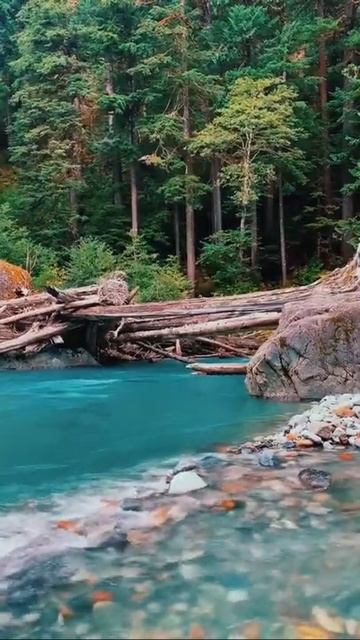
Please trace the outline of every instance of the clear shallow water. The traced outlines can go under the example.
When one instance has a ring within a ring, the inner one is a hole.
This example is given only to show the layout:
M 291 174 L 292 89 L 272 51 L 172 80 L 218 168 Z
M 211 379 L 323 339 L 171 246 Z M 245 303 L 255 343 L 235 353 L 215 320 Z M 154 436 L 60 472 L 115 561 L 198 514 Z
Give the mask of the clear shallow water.
M 164 363 L 157 365 L 132 365 L 117 369 L 2 375 L 0 395 L 1 444 L 0 453 L 0 638 L 247 638 L 328 637 L 317 620 L 316 607 L 329 610 L 332 617 L 341 616 L 334 638 L 358 637 L 360 618 L 358 577 L 360 568 L 360 523 L 359 456 L 345 463 L 334 453 L 311 453 L 283 459 L 280 469 L 262 469 L 254 459 L 235 455 L 200 463 L 209 488 L 188 496 L 176 498 L 162 495 L 165 475 L 179 457 L 196 452 L 200 462 L 216 442 L 243 441 L 264 430 L 273 429 L 300 408 L 248 398 L 240 377 L 193 377 L 180 364 Z M 332 471 L 334 482 L 328 494 L 313 494 L 303 490 L 296 479 L 299 469 L 309 464 Z M 123 498 L 141 496 L 141 512 L 121 510 Z M 238 509 L 227 511 L 219 506 L 225 498 L 238 500 Z M 100 591 L 113 601 L 92 607 Z

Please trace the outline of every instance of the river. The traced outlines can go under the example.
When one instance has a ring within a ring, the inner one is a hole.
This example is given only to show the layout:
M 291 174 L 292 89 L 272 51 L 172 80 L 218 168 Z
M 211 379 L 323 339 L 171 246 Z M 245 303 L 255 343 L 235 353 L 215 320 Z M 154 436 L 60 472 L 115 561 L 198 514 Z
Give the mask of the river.
M 92 544 L 105 527 L 119 517 L 121 499 L 156 494 L 167 473 L 181 457 L 215 450 L 217 443 L 243 441 L 283 423 L 299 407 L 254 399 L 247 396 L 242 377 L 196 377 L 175 362 L 155 364 L 131 364 L 114 368 L 55 372 L 9 373 L 1 374 L 0 407 L 1 435 L 0 460 L 0 638 L 167 638 L 190 637 L 231 638 L 257 636 L 264 638 L 289 637 L 285 634 L 310 617 L 313 600 L 318 606 L 331 596 L 342 614 L 360 617 L 357 586 L 349 585 L 348 578 L 359 566 L 359 559 L 351 561 L 353 539 L 360 525 L 358 517 L 350 520 L 318 501 L 300 497 L 284 484 L 286 468 L 265 477 L 257 475 L 258 486 L 251 488 L 245 509 L 217 513 L 196 501 L 178 504 L 189 511 L 188 517 L 178 517 L 171 527 L 159 525 L 155 534 L 123 547 Z M 138 529 L 143 513 L 122 513 L 129 529 Z M 88 521 L 90 533 L 85 542 L 84 533 L 67 529 L 74 520 Z M 356 500 L 357 494 L 345 486 L 346 500 Z M 337 560 L 327 555 L 331 545 L 336 546 Z M 329 458 L 329 468 L 336 469 L 337 462 Z

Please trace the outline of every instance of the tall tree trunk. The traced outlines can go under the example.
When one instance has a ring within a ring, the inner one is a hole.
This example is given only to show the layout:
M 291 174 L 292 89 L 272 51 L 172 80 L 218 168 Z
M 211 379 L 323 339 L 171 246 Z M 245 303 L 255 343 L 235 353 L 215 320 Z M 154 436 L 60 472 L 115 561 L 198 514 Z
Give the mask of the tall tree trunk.
M 274 182 L 272 177 L 269 177 L 266 195 L 265 208 L 265 230 L 266 236 L 268 240 L 273 238 L 274 234 Z
M 280 170 L 278 180 L 278 186 L 279 208 L 279 223 L 280 245 L 281 263 L 282 283 L 285 287 L 287 278 L 287 269 L 286 246 L 285 231 L 284 208 L 283 186 L 282 173 Z
M 131 202 L 131 233 L 133 236 L 137 236 L 139 232 L 139 217 L 138 194 L 137 173 L 136 168 L 136 164 L 134 160 L 130 164 L 129 170 L 130 178 Z M 130 134 L 131 144 L 135 146 L 136 140 L 136 135 L 133 121 L 132 120 L 130 130 Z
M 258 231 L 257 224 L 258 226 L 257 215 L 257 204 L 254 199 L 251 203 L 251 266 L 254 272 L 257 270 L 258 254 Z
M 70 213 L 69 228 L 72 239 L 75 240 L 79 237 L 79 212 L 78 189 L 82 176 L 82 149 L 83 143 L 80 131 L 81 130 L 80 119 L 81 104 L 79 98 L 75 96 L 73 103 L 75 109 L 78 115 L 79 120 L 76 124 L 75 130 L 73 135 L 72 156 L 71 160 L 72 164 L 71 178 L 72 184 L 69 189 L 69 201 Z
M 222 230 L 222 207 L 221 196 L 220 173 L 220 163 L 218 158 L 214 157 L 211 161 L 211 172 L 212 194 L 212 229 L 213 233 L 215 233 Z
M 342 166 L 342 188 L 351 182 L 351 175 L 347 153 L 349 149 L 348 144 L 348 138 L 352 136 L 353 132 L 353 128 L 352 113 L 354 109 L 354 100 L 350 93 L 352 81 L 345 72 L 343 85 L 344 93 L 344 99 L 342 119 L 343 125 L 343 144 L 344 158 Z M 345 0 L 345 28 L 347 33 L 353 28 L 356 16 L 356 5 L 354 0 Z M 350 220 L 354 214 L 354 206 L 352 194 L 342 192 L 342 221 Z M 354 49 L 350 47 L 344 47 L 343 62 L 344 72 L 348 66 L 354 62 Z M 347 260 L 353 253 L 353 249 L 346 237 L 342 243 L 342 254 Z
M 195 247 L 195 225 L 193 199 L 193 188 L 191 181 L 193 174 L 193 161 L 190 153 L 185 150 L 185 168 L 186 190 L 185 198 L 186 200 L 186 245 L 187 267 L 187 274 L 191 287 L 193 293 L 195 286 L 195 268 L 196 264 Z M 185 144 L 190 140 L 191 136 L 190 103 L 188 82 L 185 81 L 183 89 L 183 132 Z M 183 72 L 186 73 L 188 66 L 188 45 L 187 26 L 185 26 L 186 16 L 186 0 L 181 0 L 182 12 L 184 22 L 183 59 Z
M 176 203 L 174 206 L 174 230 L 175 250 L 175 254 L 179 261 L 181 260 L 181 256 L 180 235 L 180 218 L 179 205 Z
M 113 202 L 116 209 L 120 214 L 123 206 L 121 190 L 122 174 L 121 165 L 117 149 L 116 148 L 112 156 L 112 173 L 113 195 Z M 113 140 L 117 133 L 116 120 L 116 116 L 112 108 L 108 113 L 108 132 L 110 140 Z M 114 94 L 113 69 L 111 65 L 109 65 L 105 89 L 108 96 L 113 96 Z
M 135 163 L 131 162 L 129 170 L 130 174 L 131 201 L 131 233 L 133 236 L 137 236 L 139 232 L 139 223 L 138 200 L 138 196 L 137 177 Z
M 319 42 L 319 86 L 320 110 L 323 128 L 323 151 L 324 157 L 323 180 L 324 197 L 325 207 L 328 208 L 332 205 L 332 195 L 331 172 L 329 161 L 329 134 L 328 111 L 328 82 L 327 78 L 328 68 L 328 61 L 325 35 L 321 35 Z M 325 18 L 325 0 L 317 0 L 318 14 L 320 18 Z

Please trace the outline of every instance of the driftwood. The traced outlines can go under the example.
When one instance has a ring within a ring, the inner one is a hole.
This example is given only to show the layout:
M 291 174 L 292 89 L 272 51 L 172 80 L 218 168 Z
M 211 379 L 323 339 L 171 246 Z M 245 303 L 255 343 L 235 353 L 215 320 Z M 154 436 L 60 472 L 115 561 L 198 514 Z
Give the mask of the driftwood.
M 95 354 L 106 359 L 132 359 L 143 356 L 144 352 L 175 359 L 187 363 L 186 355 L 195 353 L 194 344 L 203 345 L 205 353 L 226 353 L 242 356 L 253 352 L 259 345 L 259 339 L 244 338 L 238 343 L 238 335 L 245 331 L 265 329 L 257 333 L 264 340 L 270 328 L 276 327 L 284 305 L 291 301 L 299 304 L 316 295 L 330 297 L 334 294 L 348 294 L 360 289 L 360 255 L 359 250 L 350 263 L 311 285 L 264 291 L 247 294 L 215 298 L 196 298 L 154 303 L 133 303 L 139 288 L 127 293 L 127 304 L 116 305 L 100 304 L 97 285 L 61 291 L 50 287 L 47 292 L 0 301 L 0 354 L 23 349 L 40 349 L 56 336 L 60 339 L 72 329 L 79 329 L 76 337 L 80 346 L 85 345 Z M 176 341 L 181 339 L 182 356 L 179 351 L 169 352 L 166 347 L 175 347 Z M 232 334 L 237 334 L 233 344 L 228 337 Z M 211 336 L 219 336 L 216 340 Z
M 222 349 L 236 355 L 240 356 L 244 356 L 244 352 L 240 349 L 221 341 L 207 338 L 205 337 L 198 337 L 197 340 L 199 342 Z
M 237 331 L 246 328 L 272 326 L 276 326 L 280 317 L 280 313 L 275 312 L 271 313 L 257 314 L 234 319 L 211 321 L 199 324 L 184 325 L 180 327 L 173 327 L 165 329 L 155 330 L 141 331 L 130 333 L 121 333 L 118 338 L 119 341 L 128 341 L 132 339 L 138 340 L 155 339 L 159 339 L 179 337 L 206 335 Z
M 28 331 L 12 339 L 0 342 L 0 354 L 15 351 L 23 348 L 29 345 L 34 344 L 65 333 L 71 329 L 75 328 L 73 324 L 69 323 L 57 323 L 57 324 L 46 326 L 42 328 L 38 328 L 38 326 L 34 326 Z
M 190 364 L 192 361 L 192 359 L 172 353 L 166 350 L 160 348 L 153 345 L 144 343 L 137 340 L 137 344 L 146 350 L 151 351 L 165 358 L 170 358 L 185 364 Z
M 197 373 L 208 375 L 246 375 L 247 371 L 247 364 L 210 364 L 194 363 L 187 365 L 187 369 L 188 368 Z

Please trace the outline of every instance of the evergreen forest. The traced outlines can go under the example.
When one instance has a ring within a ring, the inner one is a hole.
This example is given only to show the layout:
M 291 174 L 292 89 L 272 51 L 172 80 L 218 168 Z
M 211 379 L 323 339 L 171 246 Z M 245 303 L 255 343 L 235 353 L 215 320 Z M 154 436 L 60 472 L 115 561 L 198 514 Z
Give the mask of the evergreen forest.
M 316 279 L 323 271 L 343 264 L 353 252 L 360 236 L 360 9 L 358 0 L 89 0 L 0 0 L 0 257 L 30 270 L 36 288 L 51 285 L 87 285 L 106 273 L 121 267 L 141 289 L 142 300 L 176 298 L 195 292 L 200 295 L 233 294 L 288 283 L 306 284 Z

